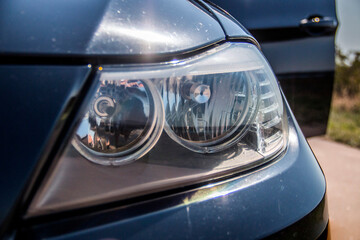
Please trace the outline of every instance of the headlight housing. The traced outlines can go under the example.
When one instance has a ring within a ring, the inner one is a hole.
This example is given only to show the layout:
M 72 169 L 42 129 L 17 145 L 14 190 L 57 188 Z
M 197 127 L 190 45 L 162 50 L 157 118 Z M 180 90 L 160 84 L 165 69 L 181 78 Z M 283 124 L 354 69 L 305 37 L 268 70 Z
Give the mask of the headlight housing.
M 226 43 L 191 58 L 158 64 L 103 66 L 103 70 L 98 72 L 96 91 L 91 93 L 91 98 L 81 116 L 72 141 L 57 162 L 30 206 L 29 215 L 37 215 L 124 199 L 191 184 L 245 169 L 264 163 L 276 157 L 285 149 L 287 141 L 287 121 L 279 88 L 276 80 L 264 57 L 254 45 L 247 43 Z M 105 167 L 100 165 L 112 165 L 115 167 Z
M 100 78 L 100 84 L 76 132 L 72 141 L 72 145 L 87 159 L 95 163 L 106 165 L 120 165 L 139 158 L 148 152 L 154 145 L 160 136 L 163 128 L 163 106 L 159 95 L 154 85 L 146 79 L 142 80 L 105 80 Z

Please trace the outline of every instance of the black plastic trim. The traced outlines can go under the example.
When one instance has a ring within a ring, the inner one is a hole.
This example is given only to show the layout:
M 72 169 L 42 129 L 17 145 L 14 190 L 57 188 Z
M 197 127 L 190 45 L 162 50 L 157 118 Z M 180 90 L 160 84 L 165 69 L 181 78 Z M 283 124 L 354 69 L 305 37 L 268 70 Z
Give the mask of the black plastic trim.
M 311 35 L 307 32 L 299 27 L 289 27 L 287 28 L 279 28 L 257 29 L 248 29 L 253 36 L 261 43 L 275 42 L 284 41 L 294 40 L 313 37 L 316 37 L 331 36 L 335 34 L 336 30 L 327 31 L 322 34 L 316 35 L 317 36 Z
M 284 73 L 276 74 L 276 77 L 279 79 L 299 78 L 310 78 L 308 77 L 315 78 L 322 77 L 326 76 L 330 74 L 334 74 L 334 71 L 319 71 L 321 72 L 315 71 L 317 72 L 298 72 Z

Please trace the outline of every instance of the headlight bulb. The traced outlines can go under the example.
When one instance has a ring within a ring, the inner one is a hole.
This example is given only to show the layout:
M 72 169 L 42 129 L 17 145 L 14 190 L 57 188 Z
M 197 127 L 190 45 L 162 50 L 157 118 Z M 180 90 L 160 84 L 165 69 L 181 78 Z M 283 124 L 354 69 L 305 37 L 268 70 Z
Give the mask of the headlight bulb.
M 190 100 L 190 99 L 200 104 L 202 103 L 206 103 L 210 98 L 211 97 L 211 93 L 210 86 L 208 85 L 196 83 L 189 81 L 185 83 L 184 82 L 182 89 L 182 96 L 187 99 Z
M 116 80 L 110 81 L 106 80 L 101 80 L 97 91 L 86 113 L 81 122 L 73 142 L 73 146 L 83 155 L 91 161 L 105 165 L 117 165 L 125 163 L 145 154 L 154 145 L 162 131 L 163 121 L 163 110 L 159 94 L 153 85 L 145 80 Z
M 194 151 L 204 153 L 217 152 L 229 147 L 246 132 L 249 126 L 249 122 L 254 118 L 254 113 L 258 103 L 259 88 L 256 82 L 245 72 L 233 72 L 229 73 L 225 73 L 189 76 L 168 78 L 164 82 L 163 95 L 163 99 L 165 107 L 165 130 L 171 138 L 187 148 Z
M 104 96 L 99 96 L 101 97 L 97 98 L 94 104 L 94 110 L 96 114 L 100 117 L 110 117 L 114 112 L 115 106 L 114 102 L 110 97 Z

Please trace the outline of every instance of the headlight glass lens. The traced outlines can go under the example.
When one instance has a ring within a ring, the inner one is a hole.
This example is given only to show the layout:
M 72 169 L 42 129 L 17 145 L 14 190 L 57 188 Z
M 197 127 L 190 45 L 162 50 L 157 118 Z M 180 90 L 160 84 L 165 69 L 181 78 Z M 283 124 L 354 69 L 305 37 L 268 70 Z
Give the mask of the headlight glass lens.
M 163 96 L 166 118 L 166 131 L 172 139 L 191 150 L 198 152 L 205 153 L 217 152 L 231 146 L 243 134 L 247 131 L 253 118 L 258 102 L 258 88 L 254 78 L 247 76 L 246 72 L 237 72 L 235 73 L 225 73 L 168 78 L 164 80 Z
M 119 165 L 141 157 L 155 144 L 161 133 L 163 125 L 163 107 L 158 92 L 150 82 L 150 84 L 145 80 L 125 80 L 121 79 L 111 81 L 101 80 L 96 92 L 75 134 L 72 144 L 84 157 L 93 162 L 105 165 Z
M 158 64 L 132 64 L 112 66 L 105 66 L 96 76 L 97 85 L 95 91 L 91 92 L 72 139 L 49 173 L 29 209 L 28 215 L 32 216 L 115 201 L 192 184 L 233 172 L 248 169 L 273 159 L 285 150 L 287 142 L 287 121 L 282 99 L 276 79 L 263 56 L 254 45 L 247 43 L 226 43 L 186 60 L 179 60 Z M 108 167 L 102 165 L 113 165 Z

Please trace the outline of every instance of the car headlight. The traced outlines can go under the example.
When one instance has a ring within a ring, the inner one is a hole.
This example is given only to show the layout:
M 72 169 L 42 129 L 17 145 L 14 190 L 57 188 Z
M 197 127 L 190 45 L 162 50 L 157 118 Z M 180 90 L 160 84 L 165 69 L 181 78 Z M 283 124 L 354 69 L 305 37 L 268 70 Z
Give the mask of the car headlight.
M 154 85 L 147 80 L 125 79 L 109 80 L 102 75 L 99 80 L 100 84 L 74 136 L 72 143 L 75 148 L 88 160 L 104 165 L 116 165 L 125 163 L 139 158 L 149 151 L 159 138 L 163 128 L 163 106 L 159 95 Z
M 285 149 L 287 141 L 287 122 L 281 96 L 277 82 L 265 59 L 257 48 L 250 43 L 233 43 L 223 44 L 191 58 L 158 64 L 133 64 L 114 66 L 103 66 L 96 76 L 97 86 L 95 92 L 88 93 L 92 96 L 79 119 L 79 123 L 72 139 L 46 179 L 31 205 L 29 211 L 29 215 L 36 215 L 130 198 L 154 192 L 196 183 L 253 167 L 275 158 Z M 115 167 L 106 167 L 100 165 L 111 165 Z

